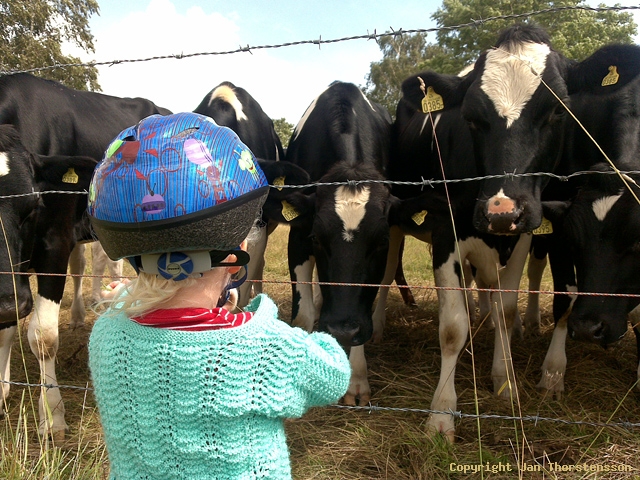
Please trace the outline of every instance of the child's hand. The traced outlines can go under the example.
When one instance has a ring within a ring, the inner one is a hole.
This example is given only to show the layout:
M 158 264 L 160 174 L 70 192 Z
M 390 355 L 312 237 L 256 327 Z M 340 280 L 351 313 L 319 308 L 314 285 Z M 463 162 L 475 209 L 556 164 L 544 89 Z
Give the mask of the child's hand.
M 101 292 L 101 297 L 103 300 L 107 300 L 111 299 L 115 297 L 120 293 L 121 289 L 130 283 L 130 280 L 125 278 L 121 281 L 114 281 L 105 286 Z

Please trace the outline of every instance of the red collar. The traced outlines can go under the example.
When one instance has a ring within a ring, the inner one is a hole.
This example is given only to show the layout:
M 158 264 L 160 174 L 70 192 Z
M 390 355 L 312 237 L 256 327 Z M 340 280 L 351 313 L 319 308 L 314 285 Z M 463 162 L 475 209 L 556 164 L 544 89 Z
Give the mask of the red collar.
M 245 312 L 237 314 L 233 314 L 223 308 L 216 308 L 212 310 L 201 308 L 177 308 L 175 309 L 162 309 L 153 311 L 141 317 L 135 317 L 131 319 L 141 325 L 152 327 L 185 331 L 197 331 L 212 330 L 236 327 L 242 325 L 250 320 L 253 316 L 252 312 Z

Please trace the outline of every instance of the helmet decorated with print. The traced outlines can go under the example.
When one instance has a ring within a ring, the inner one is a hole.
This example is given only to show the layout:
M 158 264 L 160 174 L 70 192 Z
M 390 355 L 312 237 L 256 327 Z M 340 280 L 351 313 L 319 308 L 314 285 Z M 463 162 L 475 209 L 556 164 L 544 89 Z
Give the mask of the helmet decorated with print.
M 89 191 L 88 212 L 92 226 L 106 253 L 111 259 L 130 258 L 145 255 L 162 255 L 168 252 L 212 252 L 210 269 L 244 240 L 258 217 L 269 190 L 268 183 L 253 154 L 231 129 L 220 126 L 207 116 L 188 112 L 165 116 L 153 115 L 122 131 L 110 144 L 94 172 Z M 188 260 L 173 263 L 165 258 L 153 262 L 159 272 L 149 272 L 176 279 L 185 272 L 183 267 L 203 271 L 208 269 Z M 182 271 L 165 274 L 162 265 L 170 269 L 179 264 Z

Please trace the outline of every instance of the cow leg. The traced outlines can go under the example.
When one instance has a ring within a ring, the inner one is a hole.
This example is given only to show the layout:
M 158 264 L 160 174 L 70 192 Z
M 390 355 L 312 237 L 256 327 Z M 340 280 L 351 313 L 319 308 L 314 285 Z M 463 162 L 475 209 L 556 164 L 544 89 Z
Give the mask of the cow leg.
M 319 312 L 315 309 L 312 281 L 315 262 L 312 252 L 312 246 L 309 237 L 309 232 L 305 229 L 295 228 L 290 228 L 288 246 L 289 268 L 292 285 L 293 294 L 292 309 L 292 325 L 302 328 L 309 332 L 313 330 L 316 321 L 319 317 Z
M 17 329 L 16 325 L 6 327 L 0 329 L 0 378 L 3 382 L 2 385 L 0 401 L 2 402 L 0 405 L 0 417 L 4 416 L 6 400 L 8 397 L 10 389 L 10 384 L 5 382 L 10 382 L 10 358 L 13 338 Z
M 512 398 L 515 381 L 510 345 L 512 334 L 517 326 L 521 327 L 521 321 L 518 314 L 517 292 L 506 292 L 500 291 L 492 294 L 492 299 L 496 299 L 497 310 L 494 351 L 492 370 L 492 378 L 494 386 L 494 393 L 502 398 Z M 498 287 L 502 290 L 518 290 L 531 243 L 531 235 L 521 235 L 505 267 L 500 273 Z
M 455 374 L 458 357 L 466 342 L 469 331 L 469 318 L 466 306 L 465 296 L 463 290 L 451 290 L 439 289 L 437 293 L 439 304 L 439 336 L 441 356 L 440 378 L 431 405 L 431 409 L 440 412 L 455 411 L 457 406 L 457 397 L 455 389 Z M 434 271 L 435 284 L 439 287 L 450 287 L 459 288 L 463 285 L 456 271 L 458 256 L 455 252 L 450 255 L 448 261 Z M 428 421 L 429 428 L 445 435 L 448 440 L 453 442 L 455 429 L 453 416 L 447 413 L 432 413 Z
M 369 403 L 371 394 L 367 376 L 367 365 L 364 350 L 364 345 L 350 348 L 349 358 L 352 370 L 349 388 L 343 399 L 345 405 L 364 405 Z
M 397 264 L 397 268 L 395 274 L 395 283 L 399 288 L 401 296 L 405 305 L 412 306 L 417 306 L 417 305 L 411 291 L 408 287 L 406 279 L 404 275 L 403 264 L 403 255 L 405 242 L 405 238 L 403 236 L 401 243 L 398 255 Z
M 487 291 L 479 291 L 478 293 L 479 315 L 476 324 L 485 324 L 492 329 L 495 325 L 495 323 L 491 300 L 491 293 Z M 479 289 L 487 289 L 490 287 L 480 278 L 475 278 L 476 284 Z M 466 278 L 466 272 L 465 274 L 465 280 Z
M 394 279 L 396 273 L 401 252 L 401 246 L 403 243 L 404 235 L 400 228 L 393 226 L 390 229 L 390 240 L 385 273 L 381 284 L 386 286 L 380 287 L 376 306 L 372 316 L 373 324 L 373 328 L 372 343 L 378 343 L 382 340 L 383 332 L 386 320 L 386 308 L 389 290 L 389 286 Z
M 102 300 L 101 292 L 103 284 L 103 278 L 100 277 L 106 269 L 109 273 L 111 281 L 122 280 L 123 272 L 123 260 L 114 261 L 109 258 L 100 243 L 96 241 L 91 243 L 92 263 L 92 274 L 94 275 L 92 279 L 92 290 L 91 299 L 94 304 Z
M 472 288 L 474 281 L 473 269 L 470 263 L 466 259 L 463 263 L 463 273 L 465 288 Z M 466 290 L 466 299 L 469 317 L 474 324 L 475 319 L 476 301 L 475 303 L 474 295 L 472 290 Z
M 529 286 L 529 291 L 539 291 L 541 286 L 542 277 L 547 264 L 547 252 L 545 247 L 542 251 L 538 245 L 540 243 L 535 236 L 533 241 L 533 247 L 529 259 L 527 270 Z M 539 301 L 539 294 L 535 293 L 528 293 L 527 306 L 524 319 L 525 331 L 527 335 L 539 336 L 541 319 Z
M 73 289 L 73 298 L 71 308 L 71 313 L 70 328 L 73 329 L 83 326 L 85 321 L 86 311 L 82 291 L 83 275 L 86 267 L 85 250 L 85 244 L 77 243 L 73 249 L 69 257 L 69 270 L 72 275 Z
M 251 259 L 247 267 L 247 280 L 262 280 L 264 264 L 264 255 L 266 250 L 268 234 L 267 226 L 264 225 L 259 227 L 259 232 L 254 236 L 252 235 L 248 243 L 247 250 Z M 252 288 L 254 291 L 258 290 L 258 286 L 256 282 L 248 281 L 239 286 L 239 298 L 238 307 L 244 307 L 248 304 L 252 297 Z
M 40 382 L 51 387 L 43 387 L 39 402 L 39 411 L 40 425 L 39 430 L 42 435 L 50 434 L 55 441 L 62 441 L 68 428 L 64 418 L 65 411 L 58 384 L 55 369 L 56 356 L 59 344 L 58 329 L 58 321 L 60 304 L 45 298 L 38 294 L 35 299 L 33 312 L 29 324 L 28 337 L 31 350 L 38 359 L 40 366 Z

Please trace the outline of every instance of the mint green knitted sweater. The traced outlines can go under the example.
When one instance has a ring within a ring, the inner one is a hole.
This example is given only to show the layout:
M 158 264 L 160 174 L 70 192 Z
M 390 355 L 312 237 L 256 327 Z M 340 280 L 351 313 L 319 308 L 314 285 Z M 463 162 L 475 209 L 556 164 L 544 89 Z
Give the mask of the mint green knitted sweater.
M 246 309 L 255 312 L 250 321 L 239 327 L 197 332 L 188 332 L 141 326 L 121 314 L 104 314 L 95 323 L 90 337 L 89 360 L 94 387 L 109 456 L 112 480 L 290 479 L 291 472 L 283 419 L 302 416 L 309 407 L 333 404 L 347 391 L 350 378 L 350 365 L 344 351 L 332 337 L 323 333 L 309 334 L 301 329 L 291 327 L 277 318 L 277 307 L 268 297 L 259 294 Z

